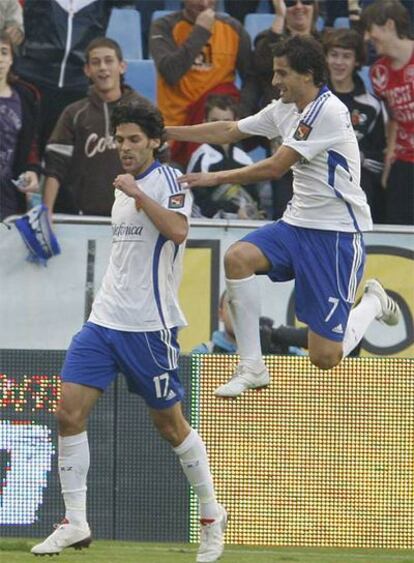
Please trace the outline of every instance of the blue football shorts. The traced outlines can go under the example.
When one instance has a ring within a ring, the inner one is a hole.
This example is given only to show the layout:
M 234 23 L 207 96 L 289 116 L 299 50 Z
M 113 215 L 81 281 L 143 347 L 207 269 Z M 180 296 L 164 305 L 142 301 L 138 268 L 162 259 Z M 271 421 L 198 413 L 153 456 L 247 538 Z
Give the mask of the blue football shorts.
M 297 318 L 308 325 L 312 331 L 330 340 L 342 341 L 358 286 L 363 274 L 365 259 L 365 248 L 361 233 L 350 233 L 303 228 L 290 225 L 281 220 L 258 229 L 242 238 L 242 242 L 248 242 L 258 247 L 270 262 L 272 268 L 267 274 L 272 281 L 279 282 L 295 279 L 295 305 Z
M 103 327 L 88 321 L 73 338 L 66 355 L 61 375 L 62 381 L 81 384 L 105 390 L 117 376 L 121 372 L 126 378 L 129 391 L 142 396 L 148 406 L 154 409 L 164 409 L 172 406 L 183 398 L 184 391 L 178 376 L 179 345 L 177 339 L 177 328 L 146 332 L 127 332 Z

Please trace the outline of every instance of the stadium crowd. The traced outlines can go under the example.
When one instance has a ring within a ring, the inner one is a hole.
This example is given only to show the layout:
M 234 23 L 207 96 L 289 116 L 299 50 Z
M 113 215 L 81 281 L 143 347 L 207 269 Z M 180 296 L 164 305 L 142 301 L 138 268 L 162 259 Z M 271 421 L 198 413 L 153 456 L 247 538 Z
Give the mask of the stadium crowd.
M 414 0 L 186 0 L 91 0 L 86 2 L 46 0 L 2 0 L 0 12 L 0 219 L 27 211 L 33 200 L 31 193 L 38 191 L 51 212 L 110 216 L 113 199 L 113 178 L 120 172 L 120 164 L 108 123 L 116 103 L 132 98 L 148 98 L 160 108 L 166 125 L 189 125 L 211 120 L 233 119 L 254 113 L 279 96 L 272 84 L 272 46 L 286 36 L 311 35 L 323 44 L 327 63 L 327 84 L 348 108 L 361 152 L 361 185 L 367 196 L 375 223 L 414 225 L 414 59 L 412 27 Z M 222 186 L 196 194 L 193 216 L 279 219 L 292 194 L 292 175 L 291 171 L 276 181 L 250 186 Z M 240 167 L 275 152 L 280 140 L 255 137 L 239 145 L 201 145 L 171 141 L 163 149 L 161 159 L 187 171 Z M 139 44 L 150 65 L 155 65 L 156 96 L 134 87 L 134 62 L 128 47 Z M 110 26 L 115 12 L 120 22 L 123 15 L 139 14 L 136 36 L 127 28 Z

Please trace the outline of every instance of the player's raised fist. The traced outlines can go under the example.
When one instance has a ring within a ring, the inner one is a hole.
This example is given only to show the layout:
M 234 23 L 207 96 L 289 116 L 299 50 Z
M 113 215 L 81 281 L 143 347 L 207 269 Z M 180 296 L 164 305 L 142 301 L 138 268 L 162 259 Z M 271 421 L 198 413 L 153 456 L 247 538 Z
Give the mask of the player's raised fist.
M 119 174 L 115 179 L 113 183 L 114 187 L 120 190 L 130 197 L 133 197 L 137 195 L 138 189 L 134 177 L 130 174 Z

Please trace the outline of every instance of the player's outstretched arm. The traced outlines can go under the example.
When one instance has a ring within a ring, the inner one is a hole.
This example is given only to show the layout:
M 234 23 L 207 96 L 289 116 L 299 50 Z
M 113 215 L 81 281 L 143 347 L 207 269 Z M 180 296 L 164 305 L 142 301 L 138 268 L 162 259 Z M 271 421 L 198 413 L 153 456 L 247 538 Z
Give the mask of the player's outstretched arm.
M 215 122 L 205 123 L 189 126 L 166 126 L 167 139 L 182 141 L 187 141 L 201 143 L 214 143 L 218 144 L 229 143 L 235 143 L 251 135 L 243 133 L 237 128 L 237 121 L 219 121 Z
M 189 227 L 187 217 L 180 213 L 165 208 L 142 191 L 136 183 L 131 174 L 121 174 L 116 177 L 113 184 L 115 188 L 121 190 L 127 195 L 135 200 L 137 209 L 138 210 L 142 209 L 151 220 L 160 233 L 168 239 L 177 244 L 183 243 L 187 236 Z
M 219 171 L 208 173 L 193 173 L 185 174 L 177 179 L 180 184 L 187 184 L 187 188 L 208 187 L 230 183 L 230 184 L 237 183 L 242 185 L 269 180 L 277 179 L 284 175 L 302 156 L 293 149 L 282 145 L 274 155 L 260 162 L 251 165 L 236 169 Z

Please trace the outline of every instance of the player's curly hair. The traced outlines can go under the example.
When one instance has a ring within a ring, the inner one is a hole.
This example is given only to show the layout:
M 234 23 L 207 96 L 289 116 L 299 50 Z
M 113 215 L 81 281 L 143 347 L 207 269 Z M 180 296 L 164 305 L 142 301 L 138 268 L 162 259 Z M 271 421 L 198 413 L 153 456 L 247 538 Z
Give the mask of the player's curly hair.
M 281 41 L 273 45 L 272 50 L 273 57 L 281 57 L 285 56 L 288 61 L 290 67 L 295 71 L 300 74 L 312 73 L 315 86 L 322 86 L 326 81 L 327 75 L 327 71 L 324 53 L 321 45 L 315 38 L 308 36 L 301 36 L 297 35 Z
M 115 106 L 111 118 L 112 133 L 115 134 L 116 128 L 120 125 L 126 123 L 133 123 L 139 126 L 146 135 L 151 139 L 161 139 L 160 148 L 165 141 L 166 137 L 164 122 L 161 112 L 154 106 L 148 102 L 142 102 L 137 102 L 121 103 Z M 154 156 L 156 156 L 156 150 Z

